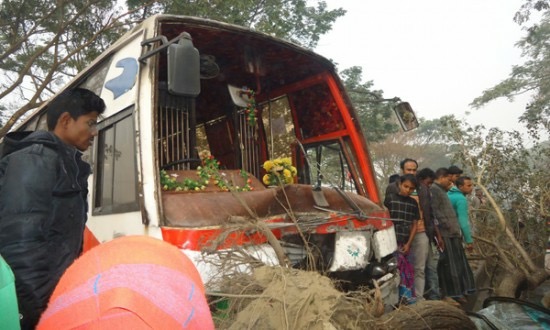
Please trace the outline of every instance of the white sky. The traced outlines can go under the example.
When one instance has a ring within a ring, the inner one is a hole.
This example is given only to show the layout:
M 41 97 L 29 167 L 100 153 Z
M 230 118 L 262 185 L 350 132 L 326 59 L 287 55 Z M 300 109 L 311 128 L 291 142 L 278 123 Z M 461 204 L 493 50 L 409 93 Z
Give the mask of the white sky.
M 504 99 L 495 101 L 478 110 L 471 109 L 468 104 L 484 90 L 507 78 L 513 65 L 522 63 L 521 50 L 514 45 L 524 34 L 521 27 L 513 21 L 513 16 L 525 0 L 465 0 L 459 1 L 435 0 L 326 0 L 330 9 L 341 7 L 347 10 L 346 15 L 338 19 L 330 32 L 320 39 L 316 52 L 337 62 L 339 70 L 355 66 L 362 66 L 364 81 L 373 80 L 375 89 L 384 90 L 384 97 L 389 98 L 396 96 L 411 103 L 418 116 L 431 119 L 447 114 L 454 114 L 474 124 L 482 123 L 487 127 L 495 126 L 509 130 L 523 130 L 517 119 L 525 107 L 528 97 L 523 95 L 511 103 Z M 472 115 L 464 116 L 469 111 Z

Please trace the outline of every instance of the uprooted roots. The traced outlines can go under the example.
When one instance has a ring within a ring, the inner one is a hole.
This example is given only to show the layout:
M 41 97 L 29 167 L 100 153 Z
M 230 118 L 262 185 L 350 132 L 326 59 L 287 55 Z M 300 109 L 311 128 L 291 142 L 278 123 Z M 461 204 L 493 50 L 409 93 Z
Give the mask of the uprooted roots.
M 457 307 L 441 301 L 423 301 L 410 306 L 404 306 L 397 310 L 387 314 L 381 317 L 377 325 L 377 329 L 476 329 L 475 325 L 470 319 L 465 312 Z
M 370 329 L 427 329 L 432 328 L 461 329 L 476 328 L 463 311 L 444 302 L 421 302 L 410 307 L 402 307 L 380 317 L 380 297 L 376 296 L 376 290 L 367 289 L 346 294 L 336 290 L 330 279 L 315 272 L 277 267 L 261 267 L 254 270 L 254 275 L 244 275 L 234 276 L 222 284 L 222 293 L 216 293 L 211 300 L 214 307 L 214 317 L 218 329 Z

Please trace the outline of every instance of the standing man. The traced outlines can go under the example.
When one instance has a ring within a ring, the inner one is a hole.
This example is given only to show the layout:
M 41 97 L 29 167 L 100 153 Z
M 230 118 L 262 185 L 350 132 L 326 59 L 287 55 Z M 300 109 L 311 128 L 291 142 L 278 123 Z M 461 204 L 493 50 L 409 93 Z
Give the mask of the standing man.
M 448 169 L 448 172 L 450 176 L 450 180 L 453 185 L 454 185 L 457 179 L 462 175 L 463 171 L 462 169 L 455 165 L 451 165 Z
M 395 254 L 400 275 L 399 296 L 401 303 L 411 304 L 416 301 L 416 295 L 414 289 L 414 267 L 411 262 L 412 254 L 410 253 L 413 241 L 417 231 L 417 223 L 420 218 L 420 213 L 418 203 L 415 199 L 410 196 L 417 187 L 417 181 L 415 176 L 411 174 L 407 174 L 400 177 L 399 182 L 399 193 L 395 194 L 390 194 L 385 205 L 388 208 L 391 218 L 397 220 L 394 223 L 396 238 L 398 249 Z
M 14 272 L 22 329 L 34 329 L 58 281 L 63 273 L 82 252 L 83 234 L 87 217 L 87 180 L 90 173 L 90 165 L 81 159 L 82 152 L 88 149 L 97 133 L 97 118 L 105 109 L 105 103 L 101 98 L 88 90 L 77 88 L 62 93 L 47 105 L 47 119 L 48 131 L 24 132 L 15 132 L 5 136 L 2 157 L 0 161 L 0 253 Z
M 486 201 L 485 200 L 484 194 L 481 188 L 475 188 L 475 194 L 471 197 L 470 202 L 470 206 L 472 211 L 476 211 L 480 209 L 481 207 L 485 205 Z
M 464 294 L 472 294 L 475 290 L 475 285 L 473 275 L 466 258 L 462 244 L 461 231 L 455 211 L 447 194 L 447 192 L 451 186 L 451 179 L 447 169 L 441 168 L 436 171 L 436 179 L 434 183 L 431 187 L 432 197 L 432 206 L 433 214 L 438 223 L 440 232 L 444 242 L 444 247 L 440 255 L 437 270 L 439 278 L 439 282 L 442 296 L 446 298 L 452 298 L 460 302 L 465 302 Z
M 417 224 L 417 231 L 412 244 L 411 249 L 412 259 L 414 267 L 415 290 L 417 297 L 423 297 L 427 282 L 428 284 L 428 290 L 433 286 L 438 287 L 438 281 L 436 269 L 437 267 L 437 261 L 435 261 L 435 265 L 432 272 L 428 271 L 429 263 L 434 261 L 435 257 L 430 243 L 437 245 L 443 243 L 438 229 L 434 222 L 432 214 L 431 197 L 430 187 L 433 183 L 435 179 L 435 172 L 429 168 L 424 168 L 417 172 L 417 176 L 418 185 L 416 190 L 417 194 L 416 198 L 419 204 L 420 212 L 421 217 Z M 437 291 L 431 290 L 428 295 L 428 299 L 439 299 Z
M 416 160 L 410 158 L 406 158 L 400 162 L 400 168 L 402 173 L 401 175 L 409 174 L 416 175 L 417 170 L 418 168 L 418 164 Z M 394 174 L 389 178 L 396 178 L 395 180 L 390 182 L 386 189 L 385 196 L 384 205 L 392 193 L 397 195 L 400 191 L 399 186 L 399 175 Z
M 448 193 L 449 198 L 457 216 L 462 233 L 468 252 L 472 252 L 473 248 L 473 239 L 471 233 L 468 202 L 466 196 L 472 192 L 474 186 L 470 177 L 464 176 L 460 176 L 456 181 L 454 186 L 452 186 Z

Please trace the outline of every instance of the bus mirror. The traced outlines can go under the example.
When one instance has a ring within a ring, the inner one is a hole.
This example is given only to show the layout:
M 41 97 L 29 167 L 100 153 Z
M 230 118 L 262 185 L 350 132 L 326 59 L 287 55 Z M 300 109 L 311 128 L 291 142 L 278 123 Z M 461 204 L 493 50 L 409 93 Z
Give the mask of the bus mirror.
M 192 97 L 197 97 L 200 93 L 200 56 L 198 51 L 193 45 L 191 37 L 188 33 L 183 33 L 182 37 L 177 44 L 171 44 L 168 48 L 167 64 L 168 76 L 168 90 L 171 94 Z
M 394 108 L 394 110 L 402 128 L 405 132 L 416 128 L 420 125 L 419 124 L 415 114 L 412 108 L 408 102 L 399 102 Z

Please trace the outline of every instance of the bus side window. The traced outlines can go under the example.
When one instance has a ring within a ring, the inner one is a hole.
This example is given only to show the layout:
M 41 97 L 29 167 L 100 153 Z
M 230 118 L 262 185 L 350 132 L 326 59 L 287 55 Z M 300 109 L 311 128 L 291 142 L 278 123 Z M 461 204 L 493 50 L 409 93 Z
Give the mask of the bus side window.
M 137 182 L 135 132 L 133 118 L 133 107 L 123 111 L 103 121 L 98 125 L 97 152 L 94 174 L 94 186 L 95 184 L 93 214 L 96 215 L 129 212 L 139 210 L 137 194 Z
M 48 130 L 47 123 L 47 113 L 45 112 L 39 117 L 37 125 L 35 129 L 36 130 Z
M 43 113 L 39 115 L 35 115 L 25 124 L 18 129 L 18 130 L 23 131 L 28 131 L 47 130 L 46 111 L 43 111 Z

